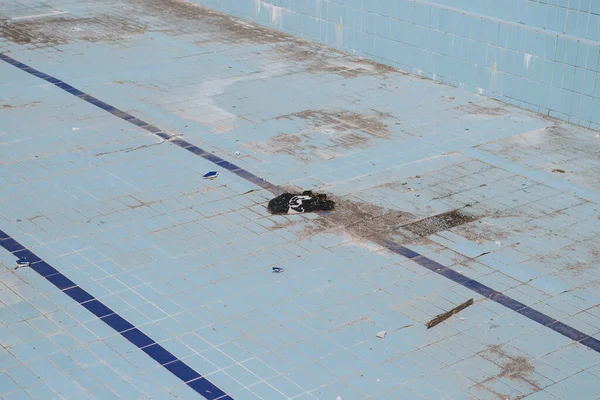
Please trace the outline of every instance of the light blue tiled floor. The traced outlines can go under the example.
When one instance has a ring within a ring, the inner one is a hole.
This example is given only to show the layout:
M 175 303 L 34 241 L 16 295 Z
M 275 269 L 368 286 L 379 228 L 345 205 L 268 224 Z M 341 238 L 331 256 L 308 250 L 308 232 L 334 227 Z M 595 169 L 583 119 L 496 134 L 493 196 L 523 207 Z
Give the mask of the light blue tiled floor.
M 393 71 L 179 2 L 130 0 L 85 2 L 23 0 L 0 6 L 0 51 L 272 182 L 330 193 L 339 200 L 339 210 L 328 216 L 271 217 L 264 208 L 272 194 L 222 168 L 214 181 L 201 179 L 215 165 L 8 64 L 0 62 L 0 229 L 6 232 L 235 399 L 594 399 L 600 396 L 600 354 L 374 243 L 381 238 L 391 239 L 594 338 L 600 338 L 599 282 L 600 183 L 597 133 L 551 120 L 449 87 Z M 7 399 L 200 398 L 192 389 L 30 268 L 13 269 L 16 257 L 0 249 L 0 396 Z M 399 225 L 467 206 L 479 219 L 423 237 L 408 234 Z M 423 326 L 429 319 L 473 297 L 475 304 L 432 330 Z M 284 274 L 271 274 L 273 265 L 285 268 Z

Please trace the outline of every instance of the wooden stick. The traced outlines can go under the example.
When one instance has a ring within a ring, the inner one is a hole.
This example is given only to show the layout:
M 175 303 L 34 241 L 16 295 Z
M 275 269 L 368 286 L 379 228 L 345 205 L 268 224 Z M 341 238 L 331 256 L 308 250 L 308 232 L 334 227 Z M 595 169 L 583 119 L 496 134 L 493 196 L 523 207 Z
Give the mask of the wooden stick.
M 442 322 L 464 309 L 473 304 L 473 300 L 472 298 L 467 301 L 463 303 L 451 310 L 445 313 L 441 314 L 437 316 L 427 323 L 426 322 L 427 330 L 437 325 Z

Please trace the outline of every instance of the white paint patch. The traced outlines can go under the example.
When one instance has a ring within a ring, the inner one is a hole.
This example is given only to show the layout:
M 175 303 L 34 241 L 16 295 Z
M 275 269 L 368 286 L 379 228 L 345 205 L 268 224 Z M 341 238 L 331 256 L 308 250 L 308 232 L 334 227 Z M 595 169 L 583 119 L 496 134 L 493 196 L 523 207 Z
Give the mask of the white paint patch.
M 498 82 L 498 78 L 497 63 L 498 62 L 494 61 L 494 65 L 492 70 L 491 73 L 491 83 L 490 88 L 492 92 L 498 91 L 497 90 Z
M 339 24 L 336 24 L 335 34 L 336 36 L 336 42 L 338 47 L 341 47 L 343 42 L 343 23 L 342 16 L 340 16 L 340 20 Z
M 212 127 L 214 133 L 225 133 L 237 127 L 238 116 L 221 107 L 213 99 L 226 92 L 227 87 L 246 81 L 253 80 L 267 79 L 280 73 L 281 69 L 290 65 L 276 61 L 271 63 L 267 63 L 268 67 L 264 71 L 250 75 L 246 74 L 228 78 L 220 79 L 211 79 L 199 85 L 192 88 L 186 88 L 186 91 L 191 90 L 196 93 L 193 98 L 198 99 L 196 107 L 179 110 L 174 112 L 177 116 L 186 119 L 194 120 L 204 125 Z
M 532 57 L 532 55 L 527 53 L 525 53 L 524 56 L 524 66 L 527 70 L 529 68 Z
M 23 16 L 19 16 L 10 18 L 12 21 L 16 21 L 23 20 L 39 18 L 49 17 L 66 14 L 70 13 L 67 11 L 54 11 L 52 12 L 43 14 L 39 14 Z
M 261 1 L 260 6 L 270 11 L 270 21 L 271 25 L 277 25 L 281 26 L 282 24 L 282 20 L 283 8 L 263 1 Z

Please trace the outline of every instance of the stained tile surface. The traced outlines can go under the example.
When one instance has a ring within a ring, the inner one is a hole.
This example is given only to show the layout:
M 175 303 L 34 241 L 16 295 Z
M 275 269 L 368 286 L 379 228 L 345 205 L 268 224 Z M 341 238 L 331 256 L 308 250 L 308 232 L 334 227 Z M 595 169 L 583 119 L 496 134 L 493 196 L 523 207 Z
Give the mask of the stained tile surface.
M 0 70 L 0 191 L 0 397 L 8 399 L 200 398 L 205 380 L 234 399 L 533 399 L 598 398 L 600 391 L 599 329 L 600 138 L 593 132 L 368 62 L 185 3 L 136 0 L 44 3 L 30 0 L 1 5 Z M 338 200 L 337 210 L 326 215 L 270 216 L 265 205 L 280 187 L 324 191 Z M 425 322 L 472 297 L 476 304 L 427 331 Z M 45 263 L 14 269 L 18 255 L 37 256 Z M 219 171 L 215 180 L 202 178 L 208 171 Z M 282 267 L 285 273 L 272 274 L 272 267 Z

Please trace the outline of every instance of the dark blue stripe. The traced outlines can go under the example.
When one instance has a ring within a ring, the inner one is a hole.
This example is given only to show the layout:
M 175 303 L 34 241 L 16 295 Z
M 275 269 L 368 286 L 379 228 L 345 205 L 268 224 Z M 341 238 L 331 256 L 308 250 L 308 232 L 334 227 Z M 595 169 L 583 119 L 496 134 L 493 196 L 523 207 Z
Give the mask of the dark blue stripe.
M 471 279 L 424 256 L 419 255 L 412 258 L 414 262 L 469 289 L 530 319 L 553 330 L 558 333 L 582 344 L 595 351 L 600 353 L 600 340 L 591 337 L 576 329 L 558 321 L 548 316 L 481 283 Z M 394 253 L 402 255 L 415 253 L 404 247 L 389 242 L 381 244 Z
M 40 260 L 30 266 L 31 268 L 89 311 L 110 327 L 144 352 L 199 394 L 210 400 L 216 399 L 231 400 L 233 399 L 194 370 L 146 335 L 133 325 L 69 279 L 12 238 L 0 229 L 0 246 L 15 255 L 14 249 L 18 249 L 19 256 L 27 260 Z
M 600 353 L 600 341 L 556 320 L 488 287 L 403 246 L 390 241 L 377 243 L 398 255 L 411 259 L 420 265 L 477 293 L 563 335 L 586 346 L 595 351 Z M 84 93 L 77 96 L 89 103 L 101 108 L 124 120 L 132 123 L 182 148 L 211 162 L 264 189 L 277 194 L 282 192 L 281 188 L 235 165 L 184 140 L 176 139 L 152 125 L 138 119 L 130 114 L 120 110 Z M 28 73 L 42 78 L 71 93 L 76 89 L 57 79 L 44 74 L 0 52 L 0 59 Z M 9 251 L 13 253 L 22 249 L 18 243 L 7 236 L 0 243 Z M 144 339 L 131 333 L 132 339 L 127 340 L 143 341 Z M 203 381 L 203 377 L 192 382 Z M 46 276 L 47 280 L 53 276 Z M 4 236 L 0 235 L 0 239 Z

